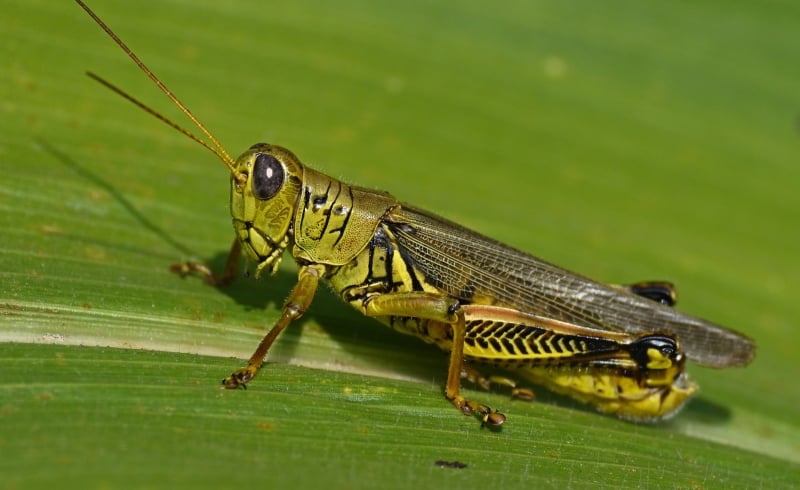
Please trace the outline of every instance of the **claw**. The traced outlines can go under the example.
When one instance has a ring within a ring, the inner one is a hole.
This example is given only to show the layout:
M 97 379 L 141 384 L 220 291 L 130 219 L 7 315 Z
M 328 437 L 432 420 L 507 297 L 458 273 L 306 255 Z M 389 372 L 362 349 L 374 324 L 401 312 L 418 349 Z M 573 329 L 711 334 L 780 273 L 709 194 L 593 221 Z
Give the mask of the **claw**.
M 516 388 L 516 387 L 512 389 L 511 397 L 514 398 L 527 401 L 531 401 L 535 398 L 535 394 L 532 390 L 524 388 Z
M 487 426 L 490 428 L 499 428 L 504 423 L 506 419 L 505 415 L 483 404 L 472 402 L 467 402 L 470 406 L 471 411 L 481 415 L 481 427 Z
M 506 420 L 506 416 L 492 408 L 477 402 L 469 401 L 458 395 L 455 399 L 451 400 L 456 407 L 461 410 L 463 414 L 470 416 L 478 416 L 481 421 L 481 427 L 488 427 L 491 429 L 498 429 Z
M 503 414 L 494 410 L 489 413 L 485 414 L 482 420 L 482 427 L 487 426 L 491 429 L 495 429 L 500 427 L 506 420 L 506 416 Z
M 247 389 L 246 383 L 254 377 L 254 373 L 248 368 L 244 368 L 234 372 L 228 377 L 222 380 L 222 385 L 227 389 L 234 389 L 238 388 Z

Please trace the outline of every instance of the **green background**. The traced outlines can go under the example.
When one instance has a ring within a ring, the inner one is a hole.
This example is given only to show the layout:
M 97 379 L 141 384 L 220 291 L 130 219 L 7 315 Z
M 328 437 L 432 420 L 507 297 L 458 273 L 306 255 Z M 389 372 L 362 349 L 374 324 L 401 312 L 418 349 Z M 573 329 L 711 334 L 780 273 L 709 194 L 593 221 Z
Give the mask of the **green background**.
M 381 190 L 586 275 L 615 283 L 667 278 L 679 285 L 681 309 L 732 327 L 756 339 L 759 353 L 751 367 L 721 371 L 689 367 L 702 392 L 676 419 L 650 427 L 624 423 L 538 390 L 538 402 L 511 401 L 505 394 L 468 393 L 510 416 L 501 432 L 483 431 L 475 420 L 459 415 L 441 396 L 447 358 L 435 349 L 361 317 L 322 289 L 309 313 L 277 342 L 267 366 L 246 392 L 219 390 L 218 382 L 250 355 L 294 282 L 295 265 L 288 259 L 276 277 L 242 280 L 223 291 L 171 275 L 168 264 L 190 257 L 220 267 L 231 242 L 225 169 L 208 152 L 84 76 L 87 68 L 102 75 L 182 124 L 183 118 L 73 2 L 11 0 L 4 8 L 0 49 L 0 438 L 0 488 L 104 488 L 288 486 L 315 488 L 762 487 L 789 486 L 800 482 L 800 373 L 793 355 L 798 345 L 797 261 L 800 166 L 800 7 L 794 2 L 509 2 L 489 6 L 484 2 L 149 2 L 93 1 L 91 5 L 209 127 L 233 155 L 261 140 L 289 147 L 305 162 L 337 178 Z M 436 460 L 464 462 L 465 469 L 437 467 Z

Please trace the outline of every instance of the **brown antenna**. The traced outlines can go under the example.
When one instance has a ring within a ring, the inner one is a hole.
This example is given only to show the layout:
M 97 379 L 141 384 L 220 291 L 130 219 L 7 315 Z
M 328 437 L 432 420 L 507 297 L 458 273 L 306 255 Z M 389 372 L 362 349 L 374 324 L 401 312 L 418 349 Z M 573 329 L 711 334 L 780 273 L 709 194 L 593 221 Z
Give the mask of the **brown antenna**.
M 216 155 L 226 165 L 237 180 L 242 179 L 236 172 L 235 162 L 221 144 L 199 120 L 160 80 L 139 58 L 91 9 L 81 0 L 75 0 L 133 61 L 148 77 L 194 124 L 208 139 L 212 143 L 213 147 L 198 137 L 136 99 L 114 85 L 91 72 L 87 72 L 87 75 L 155 117 L 203 146 Z

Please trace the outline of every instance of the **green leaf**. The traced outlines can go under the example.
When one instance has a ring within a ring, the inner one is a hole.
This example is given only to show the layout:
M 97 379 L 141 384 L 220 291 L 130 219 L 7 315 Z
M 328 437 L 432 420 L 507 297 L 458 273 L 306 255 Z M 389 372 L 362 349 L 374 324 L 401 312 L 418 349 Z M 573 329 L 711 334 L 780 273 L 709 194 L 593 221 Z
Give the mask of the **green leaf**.
M 679 285 L 681 309 L 739 330 L 757 340 L 758 358 L 746 369 L 718 371 L 689 367 L 702 392 L 677 418 L 651 427 L 625 423 L 539 390 L 533 404 L 469 390 L 470 396 L 503 410 L 510 419 L 499 433 L 480 428 L 476 420 L 459 415 L 441 396 L 447 359 L 439 350 L 365 319 L 322 290 L 308 315 L 287 330 L 269 354 L 269 363 L 247 391 L 221 391 L 217 383 L 249 357 L 296 279 L 289 260 L 275 276 L 218 289 L 170 274 L 168 264 L 192 257 L 221 268 L 233 235 L 229 223 L 226 170 L 208 152 L 84 76 L 85 69 L 98 73 L 180 124 L 190 125 L 74 3 L 13 0 L 4 10 L 0 79 L 0 423 L 0 480 L 6 488 L 61 487 L 236 487 L 260 485 L 324 488 L 781 487 L 800 482 L 800 372 L 795 359 L 800 313 L 796 295 L 800 166 L 798 148 L 800 13 L 792 4 L 512 2 L 490 7 L 484 2 L 292 2 L 268 6 L 258 2 L 91 2 L 98 13 L 235 155 L 259 140 L 288 146 L 307 164 L 349 182 L 380 189 L 553 262 L 609 282 L 668 279 Z M 436 466 L 435 461 L 462 462 L 466 468 Z

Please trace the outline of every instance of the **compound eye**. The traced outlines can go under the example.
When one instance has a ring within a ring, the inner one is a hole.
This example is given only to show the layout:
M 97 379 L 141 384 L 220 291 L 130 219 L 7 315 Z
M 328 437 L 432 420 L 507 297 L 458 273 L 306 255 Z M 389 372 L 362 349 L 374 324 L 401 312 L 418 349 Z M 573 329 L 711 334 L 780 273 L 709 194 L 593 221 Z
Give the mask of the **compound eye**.
M 285 176 L 285 171 L 283 166 L 276 158 L 271 155 L 265 154 L 258 154 L 256 157 L 253 172 L 252 189 L 255 196 L 260 199 L 271 199 L 276 195 L 284 184 Z

